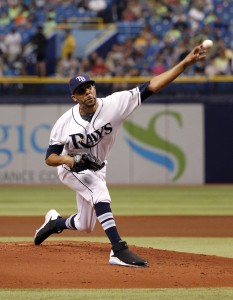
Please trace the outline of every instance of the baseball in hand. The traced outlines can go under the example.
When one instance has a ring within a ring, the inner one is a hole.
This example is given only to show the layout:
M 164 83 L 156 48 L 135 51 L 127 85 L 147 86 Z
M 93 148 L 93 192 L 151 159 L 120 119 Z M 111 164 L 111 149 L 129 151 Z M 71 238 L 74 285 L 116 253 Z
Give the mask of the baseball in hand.
M 202 47 L 205 49 L 210 49 L 213 45 L 213 44 L 212 40 L 204 40 L 202 44 Z

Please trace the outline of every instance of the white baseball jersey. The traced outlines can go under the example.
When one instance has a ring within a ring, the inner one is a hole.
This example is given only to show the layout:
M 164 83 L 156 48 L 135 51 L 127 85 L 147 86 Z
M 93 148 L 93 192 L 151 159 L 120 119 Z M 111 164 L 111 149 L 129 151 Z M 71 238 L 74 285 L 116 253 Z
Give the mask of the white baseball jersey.
M 79 112 L 79 104 L 74 106 L 61 116 L 56 123 L 51 131 L 50 142 L 46 157 L 53 153 L 64 155 L 72 155 L 80 153 L 91 153 L 106 163 L 107 159 L 115 141 L 118 130 L 123 121 L 148 97 L 152 94 L 147 88 L 149 83 L 144 84 L 129 91 L 124 91 L 115 93 L 105 98 L 97 98 L 98 108 L 92 117 L 90 122 L 83 119 Z M 58 177 L 63 183 L 76 192 L 77 209 L 77 215 L 74 219 L 75 228 L 80 231 L 91 232 L 94 228 L 96 221 L 96 215 L 93 206 L 99 202 L 111 202 L 111 198 L 107 187 L 105 178 L 106 174 L 106 167 L 96 172 L 89 170 L 85 170 L 79 173 L 71 172 L 66 165 L 57 166 L 58 170 Z
M 128 91 L 117 92 L 105 98 L 97 98 L 98 107 L 90 122 L 86 121 L 80 116 L 79 109 L 79 104 L 76 105 L 69 110 L 60 117 L 52 129 L 50 139 L 50 145 L 64 145 L 61 155 L 67 154 L 72 155 L 79 153 L 91 153 L 97 157 L 102 161 L 106 161 L 109 155 L 109 153 L 115 141 L 118 130 L 123 121 L 141 104 L 141 98 L 139 88 L 137 87 L 132 90 Z

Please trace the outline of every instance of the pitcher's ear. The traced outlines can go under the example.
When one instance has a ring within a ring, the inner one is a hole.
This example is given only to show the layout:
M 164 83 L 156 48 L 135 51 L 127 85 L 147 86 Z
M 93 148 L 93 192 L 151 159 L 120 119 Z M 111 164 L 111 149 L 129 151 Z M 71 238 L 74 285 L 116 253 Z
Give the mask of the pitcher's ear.
M 76 96 L 75 95 L 71 95 L 72 100 L 75 102 L 77 102 Z

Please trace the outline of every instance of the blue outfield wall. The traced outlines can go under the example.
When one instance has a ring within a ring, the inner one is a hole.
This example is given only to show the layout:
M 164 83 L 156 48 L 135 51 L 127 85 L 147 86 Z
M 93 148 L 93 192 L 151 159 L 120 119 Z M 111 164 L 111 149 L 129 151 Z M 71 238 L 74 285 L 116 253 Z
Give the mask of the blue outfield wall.
M 233 183 L 233 104 L 206 104 L 205 107 L 205 183 Z

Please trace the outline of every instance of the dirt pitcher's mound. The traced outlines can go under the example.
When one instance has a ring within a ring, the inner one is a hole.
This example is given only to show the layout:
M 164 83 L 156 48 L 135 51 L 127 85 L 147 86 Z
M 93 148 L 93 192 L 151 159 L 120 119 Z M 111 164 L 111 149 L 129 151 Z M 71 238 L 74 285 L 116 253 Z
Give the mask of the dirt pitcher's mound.
M 214 256 L 201 255 L 159 250 L 148 248 L 131 247 L 129 248 L 148 260 L 150 266 L 146 268 L 134 268 L 115 266 L 109 265 L 108 260 L 110 249 L 109 244 L 84 242 L 46 242 L 40 246 L 35 246 L 31 243 L 22 243 L 0 243 L 0 259 L 1 263 L 0 282 L 0 288 L 152 288 L 185 287 L 233 287 L 233 259 Z

